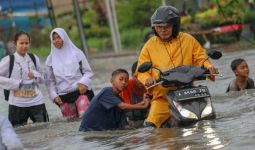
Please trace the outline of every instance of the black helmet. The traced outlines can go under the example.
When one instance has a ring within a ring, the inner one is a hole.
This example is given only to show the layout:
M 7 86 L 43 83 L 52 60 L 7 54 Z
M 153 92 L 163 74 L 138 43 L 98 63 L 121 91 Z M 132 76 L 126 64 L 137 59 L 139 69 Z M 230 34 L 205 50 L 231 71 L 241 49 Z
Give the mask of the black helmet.
M 154 13 L 151 17 L 151 25 L 153 29 L 156 26 L 160 26 L 160 25 L 164 26 L 168 24 L 172 24 L 173 25 L 173 29 L 172 38 L 178 37 L 176 36 L 178 35 L 180 28 L 180 19 L 179 12 L 175 7 L 171 6 L 160 6 Z M 158 34 L 155 31 L 154 29 L 155 34 Z

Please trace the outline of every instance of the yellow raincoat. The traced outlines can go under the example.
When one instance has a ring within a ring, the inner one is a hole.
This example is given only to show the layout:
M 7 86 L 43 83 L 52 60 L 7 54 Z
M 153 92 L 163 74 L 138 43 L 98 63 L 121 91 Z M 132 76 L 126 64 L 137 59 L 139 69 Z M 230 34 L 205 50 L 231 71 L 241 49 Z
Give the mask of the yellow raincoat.
M 163 41 L 157 36 L 152 37 L 144 46 L 139 56 L 138 62 L 138 66 L 145 62 L 151 62 L 154 67 L 158 68 L 163 71 L 179 66 L 186 65 L 192 65 L 210 67 L 211 65 L 210 61 L 206 61 L 206 52 L 197 41 L 197 40 L 190 35 L 189 34 L 180 32 L 177 38 L 173 39 L 167 43 Z M 161 86 L 156 86 L 149 91 L 153 94 L 153 98 L 151 102 L 150 112 L 145 122 L 150 122 L 154 124 L 159 127 L 170 117 L 169 106 L 166 95 L 167 89 Z M 138 78 L 144 85 L 147 78 L 152 76 L 157 79 L 158 79 L 159 72 L 153 68 L 152 70 L 145 73 L 138 73 Z

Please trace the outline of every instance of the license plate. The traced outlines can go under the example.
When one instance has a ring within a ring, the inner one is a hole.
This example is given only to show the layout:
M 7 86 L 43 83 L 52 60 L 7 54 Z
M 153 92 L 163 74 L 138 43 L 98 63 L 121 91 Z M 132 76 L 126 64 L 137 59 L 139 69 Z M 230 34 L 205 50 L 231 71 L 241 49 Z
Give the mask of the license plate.
M 174 91 L 174 95 L 176 100 L 183 100 L 194 99 L 201 98 L 210 97 L 210 94 L 208 88 L 204 86 L 200 86 L 202 87 L 196 87 L 187 89 L 179 90 Z

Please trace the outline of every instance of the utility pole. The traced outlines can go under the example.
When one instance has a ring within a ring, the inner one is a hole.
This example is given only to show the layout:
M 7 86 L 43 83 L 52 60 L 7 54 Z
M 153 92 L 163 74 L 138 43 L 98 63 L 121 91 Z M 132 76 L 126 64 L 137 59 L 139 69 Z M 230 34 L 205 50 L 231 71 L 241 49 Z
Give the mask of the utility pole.
M 119 52 L 121 49 L 121 45 L 119 33 L 118 28 L 117 20 L 115 11 L 114 0 L 105 0 L 106 7 L 107 11 L 108 22 L 110 27 L 111 33 L 114 49 L 115 52 Z
M 52 1 L 53 0 L 46 0 L 46 4 L 48 8 L 48 12 L 49 10 L 48 15 L 51 21 L 52 28 L 53 28 L 57 27 L 57 23 L 56 20 L 53 6 Z
M 83 28 L 83 24 L 81 18 L 80 9 L 79 5 L 78 0 L 73 0 L 74 10 L 76 15 L 76 19 L 80 35 L 81 45 L 82 43 L 82 48 L 86 56 L 88 55 L 87 46 L 84 32 Z
M 121 51 L 122 47 L 121 45 L 120 36 L 118 24 L 116 13 L 115 8 L 115 0 L 111 0 L 110 3 L 111 1 L 111 6 L 112 10 L 113 18 L 115 30 L 116 38 L 117 41 L 115 42 L 117 42 L 118 50 Z
M 162 5 L 165 6 L 166 4 L 166 0 L 162 0 Z
M 12 6 L 13 8 L 12 4 L 12 0 L 9 1 L 10 6 L 9 10 L 11 17 L 10 16 L 12 23 L 12 27 L 15 31 L 16 29 L 16 25 L 15 21 L 13 17 L 13 10 Z

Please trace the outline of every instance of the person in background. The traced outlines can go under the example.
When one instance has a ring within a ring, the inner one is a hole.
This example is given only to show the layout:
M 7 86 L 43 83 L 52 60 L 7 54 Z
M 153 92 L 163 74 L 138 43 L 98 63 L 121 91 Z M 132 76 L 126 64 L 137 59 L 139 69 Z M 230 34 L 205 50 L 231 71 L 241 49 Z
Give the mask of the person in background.
M 31 41 L 29 34 L 23 31 L 21 31 L 15 34 L 14 43 L 16 51 L 13 55 L 13 63 L 11 63 L 11 56 L 7 56 L 2 59 L 0 63 L 0 87 L 10 91 L 10 93 L 7 97 L 9 105 L 9 119 L 13 126 L 23 125 L 27 124 L 29 118 L 34 122 L 47 122 L 49 121 L 47 112 L 43 96 L 39 88 L 39 83 L 43 83 L 44 79 L 39 59 L 36 55 L 32 54 L 32 57 L 28 52 L 30 47 Z M 9 69 L 12 64 L 12 70 Z
M 75 118 L 82 117 L 89 105 L 89 100 L 95 95 L 91 89 L 91 80 L 93 73 L 89 64 L 86 57 L 82 51 L 75 46 L 68 36 L 64 29 L 60 28 L 56 28 L 51 31 L 50 37 L 51 41 L 51 52 L 46 61 L 46 85 L 50 99 L 56 104 L 60 107 L 63 117 L 70 119 Z
M 23 150 L 23 145 L 15 132 L 8 118 L 4 117 L 0 115 L 0 150 Z
M 137 67 L 137 62 L 138 61 L 134 62 L 131 69 L 132 77 L 132 78 L 128 80 L 128 84 L 127 88 L 123 90 L 120 94 L 120 95 L 122 98 L 124 103 L 130 104 L 134 104 L 138 103 L 142 101 L 144 95 L 147 91 L 142 83 L 137 79 L 137 75 L 136 71 Z M 146 118 L 148 110 L 146 109 L 142 109 L 140 110 L 133 110 L 126 112 L 126 114 L 128 118 L 128 120 L 134 121 L 143 120 Z
M 130 104 L 124 103 L 122 99 L 119 95 L 127 86 L 129 77 L 129 75 L 127 71 L 123 69 L 118 69 L 112 72 L 111 82 L 112 86 L 113 87 L 106 87 L 101 90 L 100 93 L 93 98 L 90 105 L 83 118 L 80 126 L 79 131 L 98 131 L 111 130 L 122 129 L 126 127 L 128 125 L 127 120 L 125 113 L 125 110 L 142 109 L 143 109 L 147 108 L 149 104 L 150 98 L 145 95 L 144 94 L 143 100 L 142 102 L 135 104 Z
M 226 92 L 235 91 L 239 91 L 247 89 L 254 89 L 254 81 L 250 78 L 249 77 L 249 68 L 247 62 L 243 59 L 239 58 L 232 61 L 230 66 L 236 77 L 235 79 L 231 81 L 228 87 Z
M 175 7 L 171 6 L 160 6 L 154 13 L 151 17 L 151 25 L 154 32 L 155 36 L 151 37 L 144 45 L 139 56 L 138 61 L 138 66 L 146 62 L 151 62 L 153 67 L 155 67 L 163 71 L 180 66 L 185 65 L 190 65 L 203 66 L 208 69 L 211 75 L 209 78 L 213 81 L 216 77 L 212 75 L 218 72 L 216 68 L 214 68 L 210 61 L 206 59 L 206 53 L 205 51 L 194 37 L 186 33 L 180 32 L 180 16 L 179 12 Z M 145 122 L 145 126 L 156 127 L 158 128 L 168 120 L 171 116 L 169 109 L 169 105 L 167 97 L 167 91 L 170 89 L 160 86 L 155 86 L 148 91 L 153 95 L 148 116 Z M 154 69 L 144 73 L 138 73 L 138 79 L 146 86 L 150 86 L 156 83 L 156 79 L 158 79 L 159 72 Z M 175 90 L 174 88 L 171 90 Z

